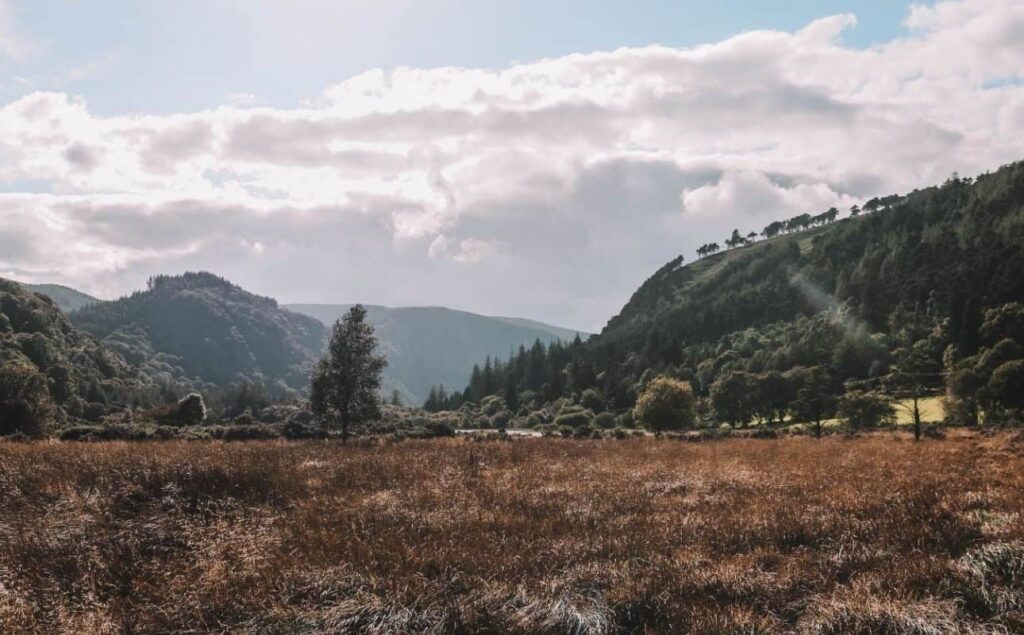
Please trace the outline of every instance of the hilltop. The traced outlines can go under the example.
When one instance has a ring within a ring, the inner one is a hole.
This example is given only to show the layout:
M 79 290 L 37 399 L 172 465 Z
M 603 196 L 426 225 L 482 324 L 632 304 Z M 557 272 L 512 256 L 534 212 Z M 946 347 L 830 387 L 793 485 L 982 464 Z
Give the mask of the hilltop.
M 187 375 L 212 384 L 223 385 L 248 379 L 274 386 L 280 391 L 305 389 L 308 385 L 309 370 L 323 349 L 327 330 L 318 320 L 283 309 L 272 299 L 258 296 L 210 273 L 201 272 L 151 278 L 147 289 L 116 300 L 84 307 L 70 314 L 72 323 L 129 355 L 144 358 L 155 353 L 172 357 Z

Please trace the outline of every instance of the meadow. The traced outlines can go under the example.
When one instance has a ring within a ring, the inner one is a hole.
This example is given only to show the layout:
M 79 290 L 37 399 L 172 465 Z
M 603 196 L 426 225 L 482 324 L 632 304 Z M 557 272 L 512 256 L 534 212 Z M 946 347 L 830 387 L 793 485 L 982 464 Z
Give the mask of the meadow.
M 902 431 L 853 438 L 730 439 L 695 443 L 653 438 L 610 440 L 526 439 L 482 442 L 464 439 L 353 443 L 322 442 L 0 443 L 0 633 L 280 633 L 513 632 L 526 633 L 721 632 L 873 633 L 1022 632 L 1024 626 L 1024 441 L 1012 433 L 959 433 L 915 443 Z

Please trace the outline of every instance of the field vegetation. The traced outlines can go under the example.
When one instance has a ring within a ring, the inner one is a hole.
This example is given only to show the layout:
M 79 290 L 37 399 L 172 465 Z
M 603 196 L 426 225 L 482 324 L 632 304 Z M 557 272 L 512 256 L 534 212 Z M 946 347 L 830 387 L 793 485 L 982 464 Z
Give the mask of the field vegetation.
M 537 633 L 707 632 L 889 633 L 1020 632 L 1024 627 L 1024 445 L 1018 433 L 957 432 L 915 443 L 909 433 L 878 432 L 853 438 L 732 439 L 697 443 L 669 439 L 476 441 L 466 440 L 308 442 L 0 443 L 0 633 L 333 632 L 504 632 Z

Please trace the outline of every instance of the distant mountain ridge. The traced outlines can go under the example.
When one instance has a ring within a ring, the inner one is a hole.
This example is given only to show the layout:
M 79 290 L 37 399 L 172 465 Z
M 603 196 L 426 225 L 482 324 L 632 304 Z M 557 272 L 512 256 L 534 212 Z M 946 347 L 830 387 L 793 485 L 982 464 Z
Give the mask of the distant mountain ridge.
M 72 288 L 57 284 L 32 284 L 20 283 L 23 289 L 36 293 L 40 293 L 52 299 L 62 311 L 66 313 L 101 302 L 101 300 Z
M 538 339 L 547 344 L 556 340 L 572 340 L 578 334 L 585 339 L 589 334 L 521 318 L 494 317 L 441 307 L 405 307 L 395 308 L 367 305 L 368 319 L 375 329 L 390 364 L 385 371 L 385 390 L 397 390 L 407 402 L 418 405 L 424 401 L 431 387 L 441 384 L 451 388 L 461 388 L 468 380 L 473 364 L 489 356 L 505 359 L 521 345 L 528 347 Z M 316 318 L 329 327 L 353 305 L 347 304 L 287 304 L 286 309 Z

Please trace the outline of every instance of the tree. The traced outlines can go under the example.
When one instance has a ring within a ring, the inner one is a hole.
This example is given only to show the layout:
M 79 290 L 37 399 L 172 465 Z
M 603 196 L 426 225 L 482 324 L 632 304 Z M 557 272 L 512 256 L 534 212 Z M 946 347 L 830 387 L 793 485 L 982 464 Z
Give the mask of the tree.
M 46 378 L 34 366 L 24 363 L 12 363 L 0 367 L 0 436 L 19 433 L 29 436 L 40 436 L 52 418 L 54 407 L 47 386 Z
M 650 381 L 641 393 L 633 410 L 633 418 L 646 428 L 657 433 L 668 430 L 691 428 L 695 424 L 696 402 L 690 383 L 664 376 L 660 376 Z
M 311 408 L 321 425 L 330 422 L 341 426 L 343 444 L 347 442 L 350 426 L 380 417 L 379 392 L 382 372 L 388 363 L 384 357 L 376 353 L 377 341 L 372 326 L 366 323 L 366 309 L 361 305 L 355 305 L 334 325 L 327 356 L 318 363 L 311 378 Z
M 831 380 L 823 367 L 813 367 L 805 370 L 800 378 L 801 386 L 797 393 L 797 397 L 791 408 L 798 419 L 814 423 L 816 436 L 820 438 L 822 434 L 822 422 L 835 413 L 837 399 L 833 393 Z
M 893 406 L 889 398 L 876 393 L 859 391 L 850 391 L 838 400 L 838 416 L 854 430 L 859 430 L 878 426 L 883 423 L 892 423 L 895 415 Z
M 920 401 L 927 393 L 927 385 L 936 383 L 941 375 L 941 369 L 939 363 L 933 359 L 928 352 L 927 347 L 928 343 L 924 340 L 899 348 L 896 352 L 896 363 L 888 379 L 891 386 L 896 389 L 904 392 L 911 400 L 909 409 L 914 421 L 915 440 L 921 440 L 922 426 L 920 407 Z
M 746 425 L 752 418 L 754 409 L 755 383 L 753 378 L 750 374 L 739 371 L 732 371 L 721 376 L 711 385 L 710 394 L 712 407 L 718 420 L 736 426 Z
M 194 426 L 199 425 L 205 421 L 207 416 L 207 411 L 204 399 L 200 393 L 190 393 L 183 398 L 177 403 L 175 411 L 175 420 L 179 426 Z
M 519 409 L 520 400 L 516 378 L 514 377 L 512 373 L 507 373 L 504 391 L 505 402 L 509 410 L 514 413 Z
M 993 399 L 1003 407 L 1013 411 L 1019 415 L 1020 411 L 1024 409 L 1024 360 L 1013 360 L 1000 365 L 993 373 L 988 386 L 989 391 Z
M 856 204 L 850 207 L 849 212 L 850 217 L 856 218 L 861 212 L 861 208 Z
M 403 405 L 400 393 L 397 389 L 394 389 L 391 396 L 390 403 L 393 406 L 397 406 L 399 407 Z

